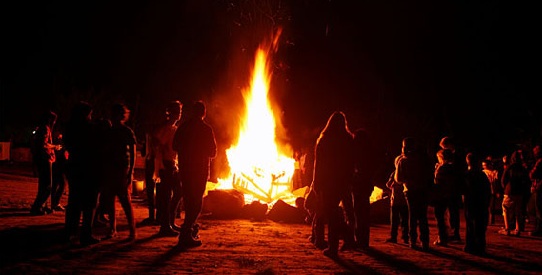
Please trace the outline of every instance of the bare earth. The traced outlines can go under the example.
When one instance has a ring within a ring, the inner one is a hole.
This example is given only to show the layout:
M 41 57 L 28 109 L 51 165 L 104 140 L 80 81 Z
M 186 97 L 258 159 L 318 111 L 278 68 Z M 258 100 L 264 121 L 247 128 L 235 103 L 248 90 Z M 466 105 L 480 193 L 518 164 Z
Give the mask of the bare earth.
M 244 219 L 220 220 L 202 217 L 199 221 L 202 226 L 200 233 L 204 245 L 184 252 L 175 249 L 176 237 L 157 237 L 158 226 L 138 226 L 138 237 L 135 241 L 127 242 L 128 232 L 123 212 L 118 212 L 120 237 L 102 241 L 96 245 L 84 248 L 59 242 L 62 232 L 64 217 L 62 212 L 37 217 L 29 215 L 29 207 L 33 200 L 37 189 L 37 181 L 27 169 L 17 169 L 11 165 L 0 164 L 0 274 L 227 274 L 542 274 L 542 238 L 532 237 L 525 234 L 520 237 L 504 236 L 496 233 L 502 225 L 502 217 L 496 225 L 488 227 L 488 256 L 482 257 L 470 255 L 462 251 L 463 243 L 453 243 L 447 248 L 431 246 L 429 252 L 415 251 L 402 244 L 391 244 L 383 242 L 388 236 L 389 226 L 385 224 L 376 224 L 371 227 L 371 248 L 364 251 L 340 252 L 340 259 L 334 260 L 326 257 L 308 241 L 311 226 L 304 224 L 284 224 L 268 220 L 254 221 Z M 143 220 L 147 214 L 144 203 L 136 200 L 135 207 L 137 222 Z M 431 240 L 437 239 L 434 218 L 430 212 Z M 527 225 L 527 231 L 532 230 L 532 222 Z M 96 237 L 101 237 L 99 228 Z

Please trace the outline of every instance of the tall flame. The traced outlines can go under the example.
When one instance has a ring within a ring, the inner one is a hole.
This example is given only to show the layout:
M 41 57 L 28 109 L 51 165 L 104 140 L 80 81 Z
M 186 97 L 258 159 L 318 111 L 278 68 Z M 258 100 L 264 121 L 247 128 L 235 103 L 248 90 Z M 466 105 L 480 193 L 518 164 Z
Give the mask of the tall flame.
M 244 119 L 241 123 L 237 144 L 230 147 L 226 152 L 231 172 L 233 188 L 240 190 L 249 195 L 269 203 L 289 194 L 291 190 L 291 181 L 295 167 L 295 160 L 281 152 L 276 142 L 276 123 L 273 109 L 268 98 L 269 88 L 272 76 L 269 69 L 269 53 L 260 47 L 256 53 L 250 86 L 243 91 L 246 107 Z

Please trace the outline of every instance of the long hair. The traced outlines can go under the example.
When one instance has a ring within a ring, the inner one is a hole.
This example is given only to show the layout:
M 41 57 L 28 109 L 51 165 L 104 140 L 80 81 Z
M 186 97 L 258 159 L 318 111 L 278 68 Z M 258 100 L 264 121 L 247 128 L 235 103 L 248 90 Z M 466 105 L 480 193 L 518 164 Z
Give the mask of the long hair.
M 352 138 L 352 134 L 348 127 L 348 126 L 345 114 L 341 111 L 335 111 L 329 118 L 326 125 L 323 130 L 322 130 L 318 139 L 319 140 L 326 136 L 339 136 L 348 135 Z

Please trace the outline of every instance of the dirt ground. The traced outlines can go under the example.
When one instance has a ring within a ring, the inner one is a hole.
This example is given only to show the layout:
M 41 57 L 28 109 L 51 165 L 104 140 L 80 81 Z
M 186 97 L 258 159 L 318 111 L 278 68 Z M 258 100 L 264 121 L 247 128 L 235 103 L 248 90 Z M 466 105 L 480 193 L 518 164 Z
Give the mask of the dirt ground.
M 202 217 L 199 221 L 202 226 L 200 233 L 203 242 L 203 246 L 185 251 L 175 249 L 176 237 L 157 237 L 158 227 L 138 225 L 138 238 L 134 241 L 127 241 L 128 231 L 123 212 L 119 211 L 119 237 L 103 241 L 90 247 L 80 247 L 59 242 L 62 232 L 64 217 L 63 211 L 43 216 L 29 216 L 29 207 L 33 200 L 37 189 L 37 180 L 28 169 L 12 165 L 0 164 L 0 274 L 542 274 L 542 238 L 531 237 L 526 234 L 519 237 L 498 235 L 497 231 L 502 225 L 502 218 L 498 219 L 496 225 L 489 226 L 487 234 L 488 246 L 488 255 L 483 257 L 471 255 L 462 251 L 463 243 L 453 243 L 446 247 L 431 246 L 428 252 L 416 251 L 403 244 L 389 244 L 384 241 L 388 236 L 389 228 L 387 224 L 372 224 L 370 248 L 363 251 L 340 252 L 340 257 L 334 260 L 326 257 L 308 241 L 310 227 L 306 224 L 287 224 L 270 221 L 253 221 L 246 219 L 221 220 Z M 144 202 L 136 198 L 134 207 L 138 223 L 147 216 Z M 437 239 L 434 218 L 430 212 L 431 240 Z M 532 230 L 533 224 L 532 220 L 527 226 L 527 231 Z M 95 236 L 100 237 L 101 232 L 98 228 Z

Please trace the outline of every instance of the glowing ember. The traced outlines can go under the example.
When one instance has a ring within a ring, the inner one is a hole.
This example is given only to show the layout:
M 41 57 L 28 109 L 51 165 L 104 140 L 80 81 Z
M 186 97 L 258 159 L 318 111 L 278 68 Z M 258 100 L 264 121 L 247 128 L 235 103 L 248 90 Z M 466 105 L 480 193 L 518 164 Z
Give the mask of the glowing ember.
M 231 173 L 230 178 L 219 180 L 221 188 L 227 188 L 230 181 L 232 187 L 242 192 L 259 200 L 269 203 L 281 198 L 291 197 L 291 181 L 294 170 L 295 160 L 279 150 L 275 136 L 276 124 L 275 117 L 268 97 L 271 75 L 269 68 L 269 53 L 260 47 L 256 52 L 255 61 L 250 87 L 243 91 L 246 105 L 244 120 L 241 124 L 237 144 L 232 146 L 226 151 Z M 282 146 L 281 150 L 288 150 L 287 146 Z

